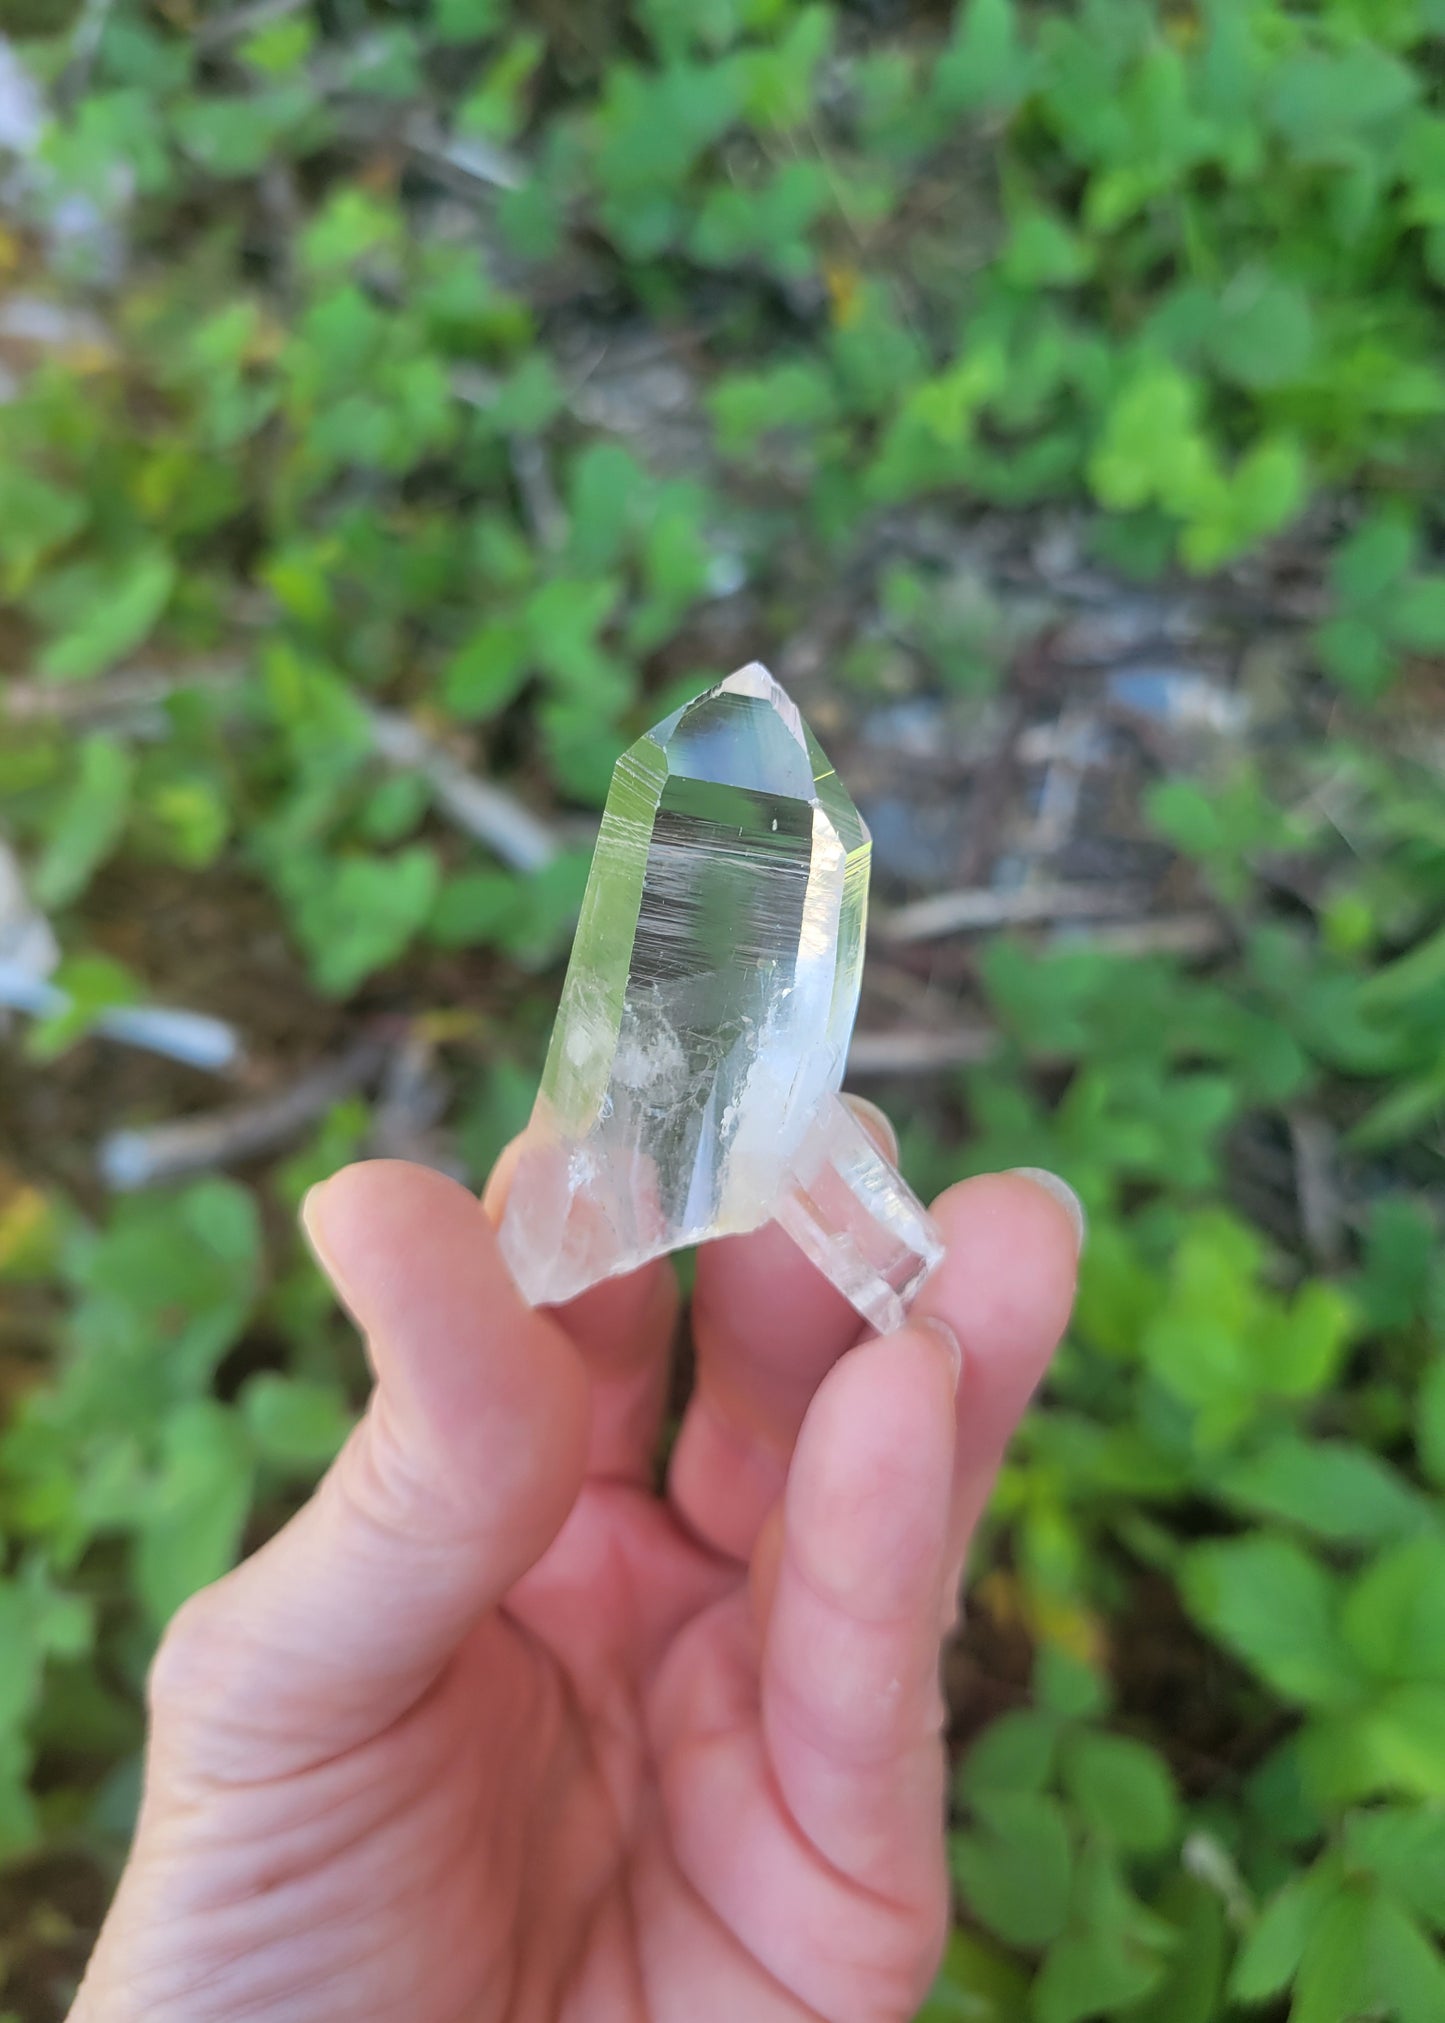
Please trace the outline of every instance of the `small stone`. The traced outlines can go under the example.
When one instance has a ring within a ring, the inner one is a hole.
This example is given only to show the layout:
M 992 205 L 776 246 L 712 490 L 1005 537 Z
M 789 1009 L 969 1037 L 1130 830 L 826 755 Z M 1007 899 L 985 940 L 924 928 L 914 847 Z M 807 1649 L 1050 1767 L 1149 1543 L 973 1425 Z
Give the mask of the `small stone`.
M 838 1096 L 861 983 L 871 848 L 868 832 L 851 799 L 781 685 L 754 663 L 673 713 L 624 753 L 614 773 L 539 1096 L 511 1183 L 501 1229 L 502 1251 L 527 1298 L 550 1305 L 674 1249 L 779 1221 L 831 1281 L 880 1329 L 894 1329 L 943 1248 L 932 1220 Z

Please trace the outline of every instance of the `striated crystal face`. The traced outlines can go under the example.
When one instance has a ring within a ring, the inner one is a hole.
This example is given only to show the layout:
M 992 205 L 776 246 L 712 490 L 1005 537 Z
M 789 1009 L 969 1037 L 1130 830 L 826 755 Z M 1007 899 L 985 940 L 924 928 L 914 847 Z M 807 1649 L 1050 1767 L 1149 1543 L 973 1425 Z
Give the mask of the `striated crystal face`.
M 601 1278 L 683 1245 L 756 1227 L 776 1214 L 840 1285 L 850 1267 L 817 1253 L 839 1245 L 857 1252 L 859 1231 L 823 1230 L 816 1246 L 797 1225 L 814 1220 L 823 1167 L 860 1166 L 823 1219 L 875 1223 L 893 1213 L 906 1247 L 923 1212 L 837 1099 L 861 982 L 870 850 L 867 828 L 793 703 L 764 667 L 749 666 L 665 719 L 621 757 L 613 779 L 537 1105 L 514 1176 L 502 1225 L 502 1246 L 521 1287 L 535 1301 L 558 1302 Z M 880 1308 L 889 1323 L 902 1316 L 896 1284 Z

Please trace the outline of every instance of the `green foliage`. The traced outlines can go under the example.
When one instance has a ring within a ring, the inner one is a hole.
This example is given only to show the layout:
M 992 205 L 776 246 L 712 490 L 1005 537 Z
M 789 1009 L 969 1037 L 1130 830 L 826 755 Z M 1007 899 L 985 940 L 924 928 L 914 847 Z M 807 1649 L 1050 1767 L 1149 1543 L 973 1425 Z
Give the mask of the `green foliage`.
M 458 1144 L 478 1177 L 523 1119 L 588 860 L 585 835 L 620 747 L 711 670 L 743 594 L 759 643 L 801 633 L 846 582 L 871 620 L 828 664 L 855 691 L 926 682 L 967 712 L 1021 660 L 1019 623 L 965 553 L 976 529 L 1042 507 L 1132 574 L 1229 572 L 1230 598 L 1286 562 L 1332 704 L 1317 748 L 1174 771 L 1147 796 L 1156 841 L 1230 927 L 1212 966 L 997 937 L 976 966 L 998 1047 L 904 1130 L 920 1178 L 1031 1163 L 1067 1173 L 1091 1218 L 1075 1329 L 1002 1477 L 979 1569 L 979 1613 L 1033 1656 L 1032 1684 L 962 1754 L 951 1855 L 962 1908 L 926 2023 L 1227 2023 L 1263 2003 L 1293 2023 L 1440 2023 L 1445 1922 L 1445 1273 L 1438 1258 L 1445 1081 L 1445 828 L 1430 713 L 1445 647 L 1441 509 L 1445 172 L 1437 0 L 1215 0 L 1190 10 L 1119 0 L 868 10 L 821 0 L 642 0 L 560 24 L 505 0 L 294 8 L 213 44 L 137 0 L 102 9 L 92 57 L 34 0 L 25 57 L 76 96 L 45 136 L 21 231 L 0 233 L 0 271 L 73 318 L 7 381 L 0 459 L 0 593 L 13 714 L 0 702 L 0 827 L 62 939 L 66 1009 L 29 1027 L 23 1071 L 82 1080 L 97 1018 L 171 990 L 169 918 L 218 909 L 321 1032 L 398 1010 L 456 1058 Z M 0 1859 L 123 1834 L 145 1656 L 169 1611 L 273 1525 L 344 1441 L 366 1379 L 286 1227 L 306 1186 L 368 1145 L 367 1103 L 352 1097 L 288 1164 L 97 1207 L 66 1144 L 34 1186 L 0 1163 L 0 1321 L 21 1314 L 16 1381 L 0 1327 Z M 434 774 L 379 750 L 377 710 L 408 716 L 444 760 L 556 805 L 566 849 L 526 871 L 456 832 Z M 1332 1249 L 1259 1210 L 1241 1168 L 1326 1119 L 1351 1202 Z
M 1178 1803 L 1171 1775 L 1156 1753 L 1137 1740 L 1101 1729 L 1084 1715 L 1042 1711 L 1007 1714 L 983 1732 L 965 1763 L 959 1786 L 969 1823 L 952 1837 L 953 1868 L 972 1914 L 996 1939 L 1043 1954 L 1027 2013 L 1045 2023 L 1078 2023 L 1080 2019 L 1127 2009 L 1162 1987 L 1179 1934 L 1171 1921 L 1140 1899 L 1132 1878 L 1141 1861 L 1178 1848 Z

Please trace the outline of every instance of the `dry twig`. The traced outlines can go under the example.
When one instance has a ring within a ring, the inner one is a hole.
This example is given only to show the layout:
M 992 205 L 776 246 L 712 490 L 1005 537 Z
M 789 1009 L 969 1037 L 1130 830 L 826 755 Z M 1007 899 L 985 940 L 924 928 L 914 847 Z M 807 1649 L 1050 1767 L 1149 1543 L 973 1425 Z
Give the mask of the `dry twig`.
M 190 1173 L 211 1171 L 276 1149 L 291 1140 L 340 1101 L 372 1082 L 380 1071 L 388 1049 L 380 1038 L 363 1038 L 338 1059 L 326 1063 L 270 1098 L 142 1129 L 122 1130 L 108 1135 L 97 1150 L 101 1178 L 115 1191 L 134 1191 Z
M 390 765 L 418 770 L 429 782 L 439 810 L 466 834 L 490 847 L 503 860 L 522 872 L 537 871 L 553 859 L 559 847 L 555 832 L 508 791 L 473 775 L 411 720 L 393 711 L 373 707 L 368 712 L 375 751 Z
M 972 889 L 936 894 L 883 915 L 876 925 L 881 939 L 896 944 L 926 941 L 957 933 L 1009 925 L 1044 924 L 1058 921 L 1129 916 L 1143 911 L 1148 895 L 1137 886 L 1040 882 L 1010 890 Z
M 906 1074 L 927 1074 L 951 1068 L 977 1064 L 991 1057 L 997 1040 L 992 1029 L 981 1025 L 936 1031 L 904 1028 L 893 1032 L 861 1032 L 854 1035 L 848 1061 L 849 1074 L 856 1076 L 882 1076 Z

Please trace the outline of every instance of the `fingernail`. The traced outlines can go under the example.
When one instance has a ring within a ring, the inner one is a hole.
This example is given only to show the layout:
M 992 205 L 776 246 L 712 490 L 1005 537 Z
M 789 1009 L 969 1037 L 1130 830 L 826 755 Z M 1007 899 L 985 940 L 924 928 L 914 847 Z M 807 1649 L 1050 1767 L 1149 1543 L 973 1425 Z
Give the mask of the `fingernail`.
M 891 1121 L 883 1110 L 869 1099 L 849 1093 L 844 1095 L 843 1099 L 864 1129 L 890 1160 L 896 1162 L 899 1149 L 897 1134 Z
M 953 1387 L 956 1393 L 960 1383 L 963 1363 L 963 1353 L 959 1338 L 949 1324 L 933 1316 L 920 1318 L 917 1326 L 935 1336 L 949 1358 L 952 1367 Z
M 335 1281 L 336 1276 L 327 1235 L 324 1201 L 334 1175 L 311 1186 L 303 1198 L 299 1210 L 299 1220 L 310 1247 L 323 1269 Z
M 1009 1170 L 1014 1174 L 1027 1179 L 1050 1195 L 1066 1212 L 1074 1230 L 1077 1252 L 1081 1253 L 1085 1243 L 1087 1231 L 1086 1214 L 1080 1198 L 1069 1184 L 1058 1175 L 1046 1169 L 1030 1167 L 1020 1167 Z

